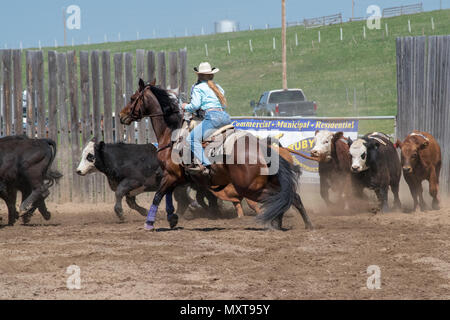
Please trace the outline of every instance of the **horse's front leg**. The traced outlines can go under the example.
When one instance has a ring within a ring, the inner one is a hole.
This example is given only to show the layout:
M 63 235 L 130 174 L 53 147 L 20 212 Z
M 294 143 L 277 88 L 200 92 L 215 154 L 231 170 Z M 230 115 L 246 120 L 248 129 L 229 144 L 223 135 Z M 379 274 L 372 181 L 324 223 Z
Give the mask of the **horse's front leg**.
M 171 190 L 172 191 L 168 191 L 165 196 L 166 203 L 166 207 L 167 219 L 169 223 L 171 229 L 175 228 L 178 222 L 178 215 L 174 213 L 175 211 L 175 209 L 173 205 L 173 199 L 172 195 L 173 191 Z
M 166 205 L 167 219 L 169 222 L 171 228 L 175 227 L 178 221 L 178 216 L 174 213 L 174 209 L 172 199 L 172 193 L 174 189 L 175 185 L 170 179 L 163 178 L 163 180 L 159 189 L 154 196 L 152 204 L 148 213 L 145 225 L 145 229 L 150 231 L 154 231 L 155 229 L 154 225 L 158 208 L 161 202 L 163 197 L 166 196 Z

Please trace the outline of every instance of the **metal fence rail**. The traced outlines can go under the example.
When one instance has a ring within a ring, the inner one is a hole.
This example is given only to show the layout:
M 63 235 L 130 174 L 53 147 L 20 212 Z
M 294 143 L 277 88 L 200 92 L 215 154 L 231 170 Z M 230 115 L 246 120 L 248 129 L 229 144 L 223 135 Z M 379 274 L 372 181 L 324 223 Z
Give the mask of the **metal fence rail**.
M 397 16 L 410 14 L 414 14 L 423 12 L 423 4 L 421 3 L 417 3 L 419 4 L 410 5 L 395 7 L 387 8 L 383 9 L 383 16 L 384 18 Z
M 286 25 L 288 27 L 300 26 L 304 26 L 304 22 L 299 21 L 296 21 L 292 22 L 287 22 Z
M 428 132 L 436 138 L 442 150 L 441 188 L 450 194 L 450 72 L 450 36 L 433 36 L 431 37 L 409 37 L 397 39 L 397 75 L 398 97 L 398 134 L 400 139 L 404 139 L 413 129 Z
M 341 13 L 333 15 L 320 17 L 316 18 L 306 19 L 304 19 L 303 23 L 306 29 L 307 28 L 314 28 L 322 26 L 330 25 L 335 24 L 342 24 L 343 20 L 342 15 Z

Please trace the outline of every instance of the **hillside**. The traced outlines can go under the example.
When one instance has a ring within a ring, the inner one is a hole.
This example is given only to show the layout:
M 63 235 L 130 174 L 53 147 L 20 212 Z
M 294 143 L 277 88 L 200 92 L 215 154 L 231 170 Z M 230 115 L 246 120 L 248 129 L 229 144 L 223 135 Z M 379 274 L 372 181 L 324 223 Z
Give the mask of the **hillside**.
M 399 36 L 436 35 L 450 34 L 450 9 L 405 16 L 383 19 L 381 30 L 366 30 L 366 39 L 362 38 L 365 21 L 353 22 L 307 30 L 301 26 L 288 28 L 287 32 L 288 86 L 303 89 L 309 100 L 318 101 L 320 116 L 389 115 L 396 115 L 396 81 L 395 39 Z M 206 60 L 222 70 L 215 78 L 225 88 L 229 105 L 229 112 L 233 115 L 250 115 L 252 110 L 249 105 L 250 100 L 257 100 L 263 91 L 281 87 L 281 29 L 269 29 L 193 37 L 143 40 L 126 42 L 114 42 L 62 48 L 58 51 L 75 50 L 109 50 L 113 52 L 135 52 L 136 49 L 161 50 L 169 51 L 187 47 L 189 69 Z M 363 124 L 362 131 L 376 128 L 390 132 L 394 129 L 391 121 L 376 124 L 370 123 Z M 189 72 L 189 82 L 194 83 L 195 73 Z M 231 55 L 228 54 L 227 40 L 231 41 Z M 273 37 L 276 37 L 276 50 L 272 49 Z M 343 41 L 340 41 L 340 27 L 343 27 Z M 408 32 L 408 18 L 411 22 L 412 32 Z M 205 43 L 208 47 L 209 57 L 205 57 Z M 253 53 L 249 48 L 249 39 L 252 39 Z M 433 16 L 435 27 L 432 31 L 431 20 Z M 319 30 L 321 34 L 321 42 L 317 43 Z M 357 108 L 353 104 L 355 91 Z M 389 34 L 384 33 L 387 22 Z M 296 33 L 298 37 L 298 47 L 295 42 Z

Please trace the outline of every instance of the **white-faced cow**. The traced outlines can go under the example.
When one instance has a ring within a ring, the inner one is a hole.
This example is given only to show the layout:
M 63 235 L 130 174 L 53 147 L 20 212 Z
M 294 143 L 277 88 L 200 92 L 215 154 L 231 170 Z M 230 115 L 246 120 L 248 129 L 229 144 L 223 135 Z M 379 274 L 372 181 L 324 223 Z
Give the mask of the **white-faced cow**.
M 404 177 L 410 189 L 414 202 L 414 211 L 420 205 L 421 210 L 425 211 L 427 207 L 423 198 L 422 180 L 429 180 L 429 192 L 432 197 L 432 209 L 437 210 L 440 208 L 439 203 L 439 178 L 441 167 L 441 150 L 439 145 L 432 135 L 426 132 L 414 131 L 402 142 L 398 140 L 396 144 L 401 150 L 401 161 Z
M 33 213 L 38 208 L 44 219 L 49 220 L 51 216 L 46 207 L 45 203 L 45 199 L 49 194 L 49 189 L 62 175 L 58 172 L 50 169 L 56 155 L 56 146 L 55 142 L 49 139 L 30 139 L 25 136 L 8 136 L 0 139 L 0 197 L 6 202 L 8 209 L 8 224 L 12 226 L 19 217 L 19 215 L 16 210 L 17 191 L 22 192 L 22 201 L 19 211 L 22 216 L 24 223 L 28 223 Z
M 349 151 L 348 140 L 343 137 L 343 132 L 334 133 L 330 131 L 316 131 L 314 140 L 315 144 L 311 152 L 311 156 L 317 158 L 319 162 L 320 188 L 320 194 L 328 206 L 333 205 L 329 199 L 329 188 L 338 193 L 340 200 L 344 202 L 346 208 L 349 206 L 349 198 L 351 191 L 351 174 L 350 170 L 351 166 L 351 157 Z
M 106 176 L 111 189 L 115 192 L 116 200 L 114 210 L 120 221 L 124 221 L 122 203 L 123 197 L 126 197 L 126 201 L 129 207 L 139 213 L 143 216 L 147 216 L 147 210 L 136 203 L 136 196 L 142 193 L 156 191 L 160 184 L 162 177 L 162 170 L 157 158 L 157 148 L 152 144 L 129 144 L 121 143 L 107 144 L 102 141 L 97 144 L 94 138 L 92 141 L 88 142 L 82 153 L 82 157 L 77 169 L 77 173 L 82 176 L 95 172 L 101 172 Z M 174 196 L 178 205 L 177 214 L 183 214 L 189 205 L 197 208 L 199 205 L 188 196 L 187 185 L 174 189 Z M 217 198 L 209 193 L 207 194 L 197 191 L 197 201 L 203 208 L 218 211 L 217 202 Z M 177 215 L 173 213 L 172 196 L 170 195 L 166 200 L 166 209 L 170 207 L 168 213 L 172 220 L 171 224 L 175 223 L 174 216 L 177 220 Z M 209 209 L 203 199 L 205 196 L 208 199 Z
M 389 137 L 382 133 L 375 132 L 364 136 L 364 137 L 353 142 L 350 147 L 350 152 L 352 159 L 352 164 L 351 169 L 356 181 L 362 186 L 374 190 L 380 203 L 382 212 L 389 212 L 388 201 L 388 190 L 390 186 L 394 196 L 394 208 L 401 208 L 401 203 L 399 197 L 399 186 L 401 175 L 401 164 L 396 149 L 389 139 Z

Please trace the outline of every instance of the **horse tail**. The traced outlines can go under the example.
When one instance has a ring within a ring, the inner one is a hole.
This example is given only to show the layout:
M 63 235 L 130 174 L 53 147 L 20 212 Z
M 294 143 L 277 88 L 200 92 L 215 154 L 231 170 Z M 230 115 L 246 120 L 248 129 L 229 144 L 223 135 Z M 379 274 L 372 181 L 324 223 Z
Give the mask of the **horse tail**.
M 288 161 L 281 157 L 279 157 L 279 169 L 277 175 L 279 187 L 277 190 L 273 190 L 262 202 L 262 207 L 263 213 L 257 216 L 257 219 L 264 223 L 270 222 L 279 217 L 282 217 L 285 212 L 290 208 L 294 201 L 299 177 L 301 173 L 300 167 L 292 165 Z
M 51 167 L 56 156 L 57 148 L 56 143 L 51 139 L 44 139 L 48 144 L 51 148 L 52 155 L 45 172 L 45 179 L 48 181 L 46 185 L 48 189 L 49 188 L 54 185 L 55 181 L 58 182 L 58 181 L 63 175 L 59 172 L 55 170 L 52 170 Z

